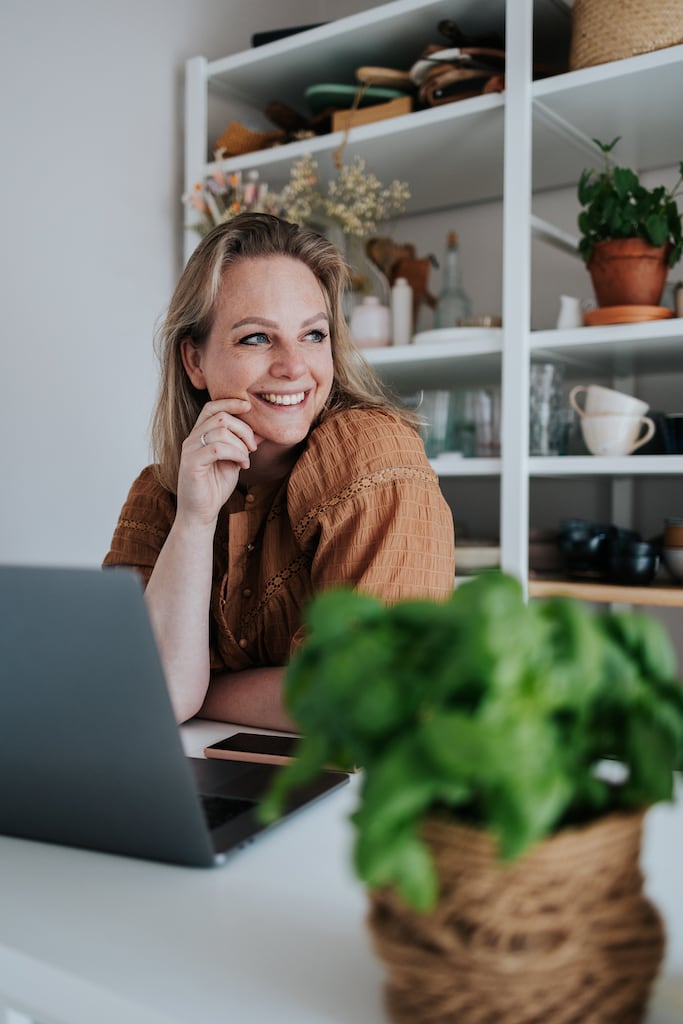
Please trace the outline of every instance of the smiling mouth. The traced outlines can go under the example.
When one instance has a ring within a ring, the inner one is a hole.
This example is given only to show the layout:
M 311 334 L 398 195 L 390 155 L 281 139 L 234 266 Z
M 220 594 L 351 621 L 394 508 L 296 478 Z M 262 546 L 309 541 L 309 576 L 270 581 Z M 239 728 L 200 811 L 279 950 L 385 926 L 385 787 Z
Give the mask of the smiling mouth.
M 269 404 L 279 406 L 294 406 L 302 404 L 305 400 L 306 394 L 303 390 L 301 392 L 285 394 L 267 393 L 260 393 L 258 397 Z

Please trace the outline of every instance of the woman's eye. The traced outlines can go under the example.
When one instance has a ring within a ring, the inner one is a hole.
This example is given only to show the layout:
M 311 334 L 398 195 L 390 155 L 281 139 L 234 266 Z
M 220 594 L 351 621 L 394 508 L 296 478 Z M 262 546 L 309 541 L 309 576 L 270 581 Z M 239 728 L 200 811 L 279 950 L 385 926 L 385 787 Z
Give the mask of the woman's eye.
M 305 337 L 309 340 L 319 343 L 325 340 L 328 334 L 322 330 L 316 329 L 307 333 Z
M 239 339 L 239 344 L 251 346 L 257 346 L 268 343 L 269 339 L 267 335 L 262 333 L 254 333 Z

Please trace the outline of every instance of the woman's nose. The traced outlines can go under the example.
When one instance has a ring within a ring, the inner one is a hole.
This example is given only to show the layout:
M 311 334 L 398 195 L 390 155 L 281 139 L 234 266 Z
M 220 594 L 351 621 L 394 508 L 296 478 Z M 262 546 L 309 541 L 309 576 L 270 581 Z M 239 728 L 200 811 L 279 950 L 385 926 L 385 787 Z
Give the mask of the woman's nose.
M 279 346 L 275 353 L 271 366 L 271 372 L 276 376 L 291 379 L 295 379 L 303 375 L 306 371 L 306 363 L 301 352 L 298 343 Z

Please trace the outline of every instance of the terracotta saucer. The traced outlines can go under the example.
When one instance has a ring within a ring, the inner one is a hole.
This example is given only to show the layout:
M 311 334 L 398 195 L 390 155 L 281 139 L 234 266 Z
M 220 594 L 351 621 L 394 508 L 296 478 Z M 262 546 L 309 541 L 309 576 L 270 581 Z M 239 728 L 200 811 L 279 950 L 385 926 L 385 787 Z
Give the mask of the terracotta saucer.
M 619 305 L 621 306 L 604 307 L 584 312 L 584 323 L 588 326 L 597 326 L 611 324 L 642 322 L 669 318 L 673 317 L 673 311 L 667 307 L 659 306 L 633 305 Z

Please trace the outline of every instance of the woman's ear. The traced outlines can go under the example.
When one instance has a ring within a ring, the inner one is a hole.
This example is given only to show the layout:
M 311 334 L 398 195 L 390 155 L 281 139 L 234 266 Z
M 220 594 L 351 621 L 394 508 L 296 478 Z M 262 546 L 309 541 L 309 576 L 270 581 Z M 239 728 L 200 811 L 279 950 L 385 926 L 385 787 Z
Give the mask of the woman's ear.
M 206 390 L 207 386 L 202 366 L 202 350 L 198 348 L 190 337 L 186 337 L 181 341 L 180 348 L 181 356 L 184 368 L 193 386 L 198 390 Z

